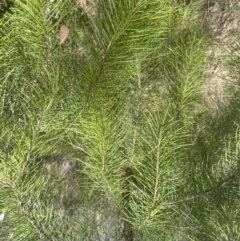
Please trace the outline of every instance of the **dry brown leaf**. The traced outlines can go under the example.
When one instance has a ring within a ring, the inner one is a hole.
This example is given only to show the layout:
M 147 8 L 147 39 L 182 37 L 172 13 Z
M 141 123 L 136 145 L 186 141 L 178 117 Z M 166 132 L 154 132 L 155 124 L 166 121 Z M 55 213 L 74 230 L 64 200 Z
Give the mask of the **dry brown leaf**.
M 60 31 L 60 45 L 62 45 L 65 41 L 69 34 L 69 29 L 66 25 L 62 25 Z

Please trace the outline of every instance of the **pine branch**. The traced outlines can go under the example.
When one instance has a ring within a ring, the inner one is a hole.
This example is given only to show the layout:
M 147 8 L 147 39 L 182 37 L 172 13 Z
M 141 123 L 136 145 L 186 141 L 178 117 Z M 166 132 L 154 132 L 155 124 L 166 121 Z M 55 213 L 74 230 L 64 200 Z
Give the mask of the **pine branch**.
M 221 181 L 217 184 L 212 187 L 205 190 L 206 191 L 201 192 L 189 197 L 175 201 L 162 204 L 164 205 L 162 206 L 169 206 L 188 201 L 201 197 L 203 197 L 207 194 L 208 194 L 225 185 L 232 180 L 240 173 L 240 168 L 239 170 L 234 173 L 234 174 L 227 178 Z
M 44 238 L 44 239 L 48 241 L 52 241 L 53 239 L 49 237 L 49 235 L 45 233 L 43 229 L 38 225 L 37 224 L 36 222 L 26 210 L 24 207 L 23 203 L 22 202 L 19 198 L 20 197 L 16 194 L 16 190 L 14 190 L 14 193 L 16 198 L 18 202 L 18 204 L 22 212 L 26 218 L 29 223 L 39 235 L 39 236 Z

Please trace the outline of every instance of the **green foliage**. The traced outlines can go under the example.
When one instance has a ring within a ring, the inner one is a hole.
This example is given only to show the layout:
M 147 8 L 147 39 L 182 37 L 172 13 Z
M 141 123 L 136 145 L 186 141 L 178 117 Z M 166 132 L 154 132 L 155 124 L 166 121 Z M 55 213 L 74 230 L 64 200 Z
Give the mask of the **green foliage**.
M 216 115 L 209 111 L 202 93 L 207 59 L 206 51 L 210 40 L 205 36 L 203 19 L 198 13 L 199 4 L 181 5 L 172 0 L 121 0 L 93 1 L 85 5 L 77 1 L 15 0 L 11 13 L 5 14 L 0 23 L 1 40 L 0 45 L 0 104 L 1 123 L 0 154 L 0 212 L 6 213 L 1 225 L 0 233 L 2 240 L 132 240 L 239 240 L 239 201 L 239 137 L 237 104 L 221 107 Z M 62 24 L 69 26 L 70 33 L 63 45 L 59 44 L 59 31 Z M 237 91 L 229 97 L 229 103 L 234 102 Z M 234 112 L 236 122 L 231 121 Z

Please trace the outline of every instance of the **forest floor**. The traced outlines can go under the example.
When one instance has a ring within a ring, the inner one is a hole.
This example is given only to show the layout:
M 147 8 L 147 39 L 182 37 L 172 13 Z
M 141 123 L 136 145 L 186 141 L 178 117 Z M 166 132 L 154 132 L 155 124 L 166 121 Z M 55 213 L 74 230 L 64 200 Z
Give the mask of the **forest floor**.
M 237 41 L 239 37 L 240 31 L 240 1 L 236 0 L 217 0 L 210 2 L 206 3 L 204 10 L 206 13 L 207 27 L 209 28 L 209 32 L 212 38 L 212 41 L 208 51 L 209 58 L 206 76 L 207 76 L 205 84 L 205 95 L 207 100 L 216 107 L 220 107 L 223 102 L 223 94 L 227 83 L 234 82 L 234 77 L 228 67 L 227 61 L 231 58 L 231 54 L 236 48 Z

